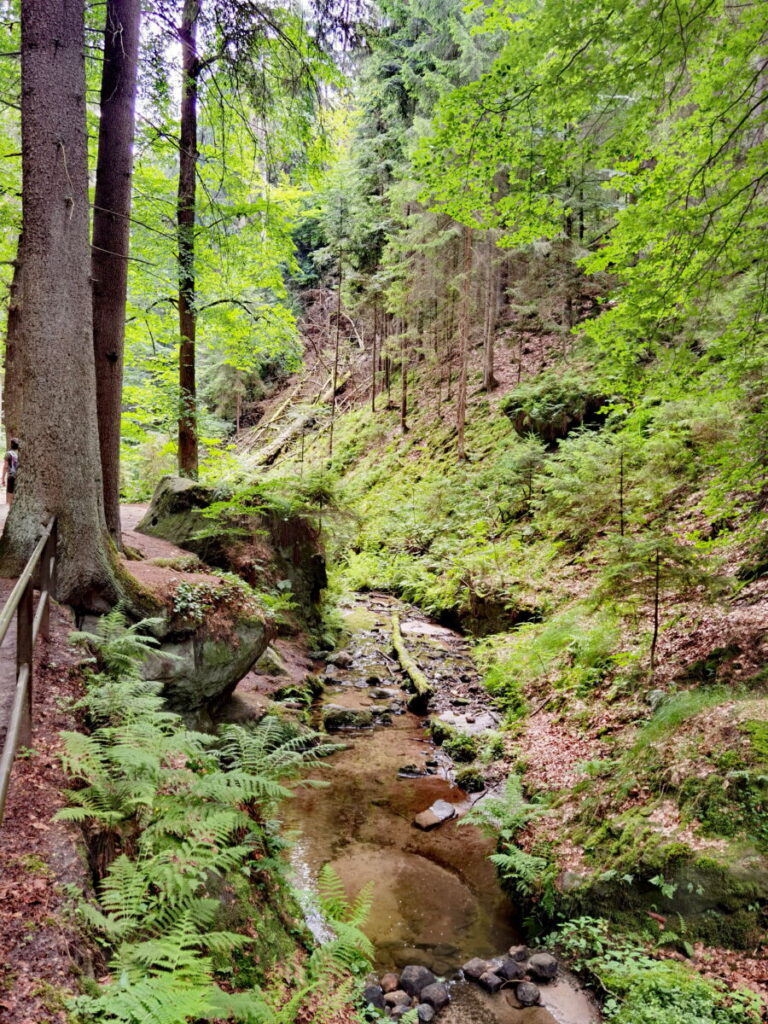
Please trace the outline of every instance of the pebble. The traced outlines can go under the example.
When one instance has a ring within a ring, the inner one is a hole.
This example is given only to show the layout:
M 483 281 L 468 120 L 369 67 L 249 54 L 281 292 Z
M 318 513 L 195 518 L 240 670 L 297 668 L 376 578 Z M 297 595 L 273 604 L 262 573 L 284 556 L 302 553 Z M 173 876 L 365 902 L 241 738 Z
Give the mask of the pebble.
M 436 982 L 423 989 L 420 995 L 421 1001 L 429 1005 L 434 1009 L 436 1013 L 443 1009 L 450 1001 L 450 995 L 446 985 L 440 982 Z
M 508 981 L 522 979 L 525 973 L 525 969 L 524 962 L 516 960 L 511 957 L 507 957 L 497 969 L 499 976 Z
M 538 1004 L 540 1000 L 540 991 L 537 985 L 530 982 L 521 982 L 517 987 L 516 993 L 517 999 L 524 1007 L 534 1006 Z
M 386 1005 L 384 999 L 384 991 L 382 987 L 378 985 L 367 985 L 363 992 L 363 997 L 366 1003 L 380 1009 L 384 1009 Z
M 400 1005 L 404 1005 L 410 1007 L 411 997 L 407 992 L 401 989 L 398 989 L 384 994 L 383 998 L 386 1005 L 390 1007 L 394 1007 Z
M 488 971 L 489 967 L 488 962 L 479 958 L 473 958 L 462 966 L 462 970 L 466 978 L 474 981 L 478 981 L 482 975 Z
M 490 971 L 486 971 L 477 979 L 480 985 L 489 993 L 494 994 L 500 990 L 504 983 L 504 979 L 494 972 Z
M 557 959 L 549 953 L 541 952 L 533 954 L 529 959 L 528 966 L 529 973 L 535 978 L 539 980 L 551 980 L 556 977 L 558 969 Z
M 435 984 L 437 980 L 431 970 L 424 966 L 412 965 L 408 965 L 402 971 L 400 977 L 400 987 L 411 996 L 421 997 L 423 990 Z

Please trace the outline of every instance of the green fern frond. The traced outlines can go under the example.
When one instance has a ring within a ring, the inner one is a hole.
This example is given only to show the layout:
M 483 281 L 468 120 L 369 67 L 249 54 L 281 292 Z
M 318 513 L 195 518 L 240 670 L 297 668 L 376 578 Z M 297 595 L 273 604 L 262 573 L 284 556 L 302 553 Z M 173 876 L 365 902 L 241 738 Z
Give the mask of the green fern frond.
M 119 983 L 111 985 L 98 997 L 79 1000 L 79 1006 L 102 1024 L 187 1024 L 191 1020 L 210 1020 L 215 1006 L 216 986 L 209 984 L 192 988 L 183 979 L 156 974 L 138 981 L 122 978 Z

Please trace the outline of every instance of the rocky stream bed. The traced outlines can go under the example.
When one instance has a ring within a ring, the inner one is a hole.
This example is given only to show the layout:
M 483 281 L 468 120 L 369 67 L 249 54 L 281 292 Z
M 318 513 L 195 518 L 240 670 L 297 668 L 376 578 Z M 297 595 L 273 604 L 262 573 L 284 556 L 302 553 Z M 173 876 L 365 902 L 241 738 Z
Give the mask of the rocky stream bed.
M 315 663 L 324 688 L 313 709 L 314 721 L 346 745 L 330 759 L 333 769 L 318 776 L 331 781 L 328 789 L 300 789 L 284 809 L 285 828 L 301 832 L 292 854 L 298 884 L 310 892 L 321 866 L 330 862 L 353 897 L 368 882 L 374 882 L 373 903 L 366 930 L 374 945 L 376 975 L 369 979 L 369 999 L 395 1020 L 419 1005 L 421 1021 L 438 1020 L 442 1024 L 588 1024 L 600 1018 L 594 1001 L 560 964 L 542 976 L 525 947 L 515 909 L 501 891 L 491 861 L 492 843 L 473 826 L 461 824 L 461 818 L 495 783 L 491 768 L 485 789 L 470 793 L 456 785 L 457 764 L 430 738 L 425 715 L 408 711 L 407 681 L 391 649 L 391 617 L 397 612 L 407 647 L 434 689 L 429 714 L 471 735 L 492 729 L 499 723 L 480 682 L 465 639 L 386 595 L 360 595 L 344 608 L 348 636 L 342 651 L 324 653 Z M 319 938 L 324 937 L 322 920 L 314 921 Z

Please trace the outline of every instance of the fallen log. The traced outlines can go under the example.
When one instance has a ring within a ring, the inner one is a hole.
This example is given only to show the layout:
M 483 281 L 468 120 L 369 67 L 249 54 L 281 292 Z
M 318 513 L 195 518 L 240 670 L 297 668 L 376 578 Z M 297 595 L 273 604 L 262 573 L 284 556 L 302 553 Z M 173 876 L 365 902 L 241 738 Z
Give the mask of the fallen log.
M 416 663 L 406 647 L 400 627 L 400 621 L 397 613 L 392 614 L 392 643 L 400 664 L 415 691 L 408 701 L 408 709 L 420 714 L 424 712 L 434 691 L 426 676 Z
M 255 466 L 264 466 L 272 464 L 287 445 L 301 434 L 304 429 L 313 423 L 318 414 L 317 409 L 313 408 L 299 416 L 289 424 L 278 437 L 255 454 L 251 464 Z M 331 384 L 319 395 L 314 400 L 315 406 L 327 404 L 333 396 L 333 388 Z M 343 388 L 350 376 L 349 372 L 337 380 L 336 392 Z

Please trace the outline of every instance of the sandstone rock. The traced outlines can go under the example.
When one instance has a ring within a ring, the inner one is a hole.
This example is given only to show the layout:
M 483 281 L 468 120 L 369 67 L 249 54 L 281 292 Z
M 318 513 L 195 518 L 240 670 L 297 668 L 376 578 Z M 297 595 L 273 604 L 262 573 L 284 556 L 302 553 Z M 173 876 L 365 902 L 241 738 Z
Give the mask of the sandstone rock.
M 429 985 L 423 989 L 420 996 L 421 1002 L 429 1005 L 437 1012 L 443 1009 L 450 1001 L 450 995 L 447 986 L 439 981 Z
M 348 652 L 343 650 L 331 654 L 327 659 L 329 663 L 343 669 L 349 668 L 353 662 L 353 656 Z
M 405 1015 L 410 1012 L 411 1008 L 409 1005 L 402 1005 L 402 1004 L 391 1008 L 390 1013 L 390 1018 L 393 1020 L 401 1020 Z
M 423 990 L 436 982 L 435 975 L 427 967 L 415 965 L 408 965 L 402 971 L 400 977 L 400 987 L 410 995 L 420 997 Z
M 377 985 L 368 985 L 363 992 L 363 997 L 366 1003 L 380 1009 L 384 1009 L 386 1005 L 384 1001 L 384 993 L 381 987 Z
M 533 954 L 529 959 L 528 964 L 529 973 L 536 979 L 541 980 L 551 980 L 556 977 L 558 969 L 558 964 L 556 958 L 549 953 L 542 952 Z
M 313 522 L 301 516 L 286 517 L 280 512 L 261 511 L 247 518 L 247 527 L 254 540 L 224 531 L 220 534 L 211 530 L 211 520 L 203 514 L 208 506 L 226 496 L 220 487 L 215 489 L 181 477 L 167 476 L 159 482 L 146 515 L 136 527 L 139 532 L 165 539 L 192 552 L 208 564 L 235 573 L 252 585 L 264 589 L 264 585 L 290 583 L 290 591 L 295 600 L 295 614 L 309 623 L 316 623 L 319 613 L 318 603 L 321 592 L 328 584 L 324 557 L 321 549 L 319 531 Z
M 516 945 L 509 948 L 508 952 L 508 956 L 513 959 L 519 961 L 527 961 L 530 955 L 530 951 L 528 947 L 524 945 Z
M 386 1005 L 392 1007 L 403 1005 L 410 1008 L 411 1000 L 411 996 L 401 988 L 384 994 L 383 998 Z
M 416 815 L 413 821 L 413 825 L 420 829 L 427 831 L 435 828 L 450 820 L 456 816 L 456 810 L 455 806 L 443 800 L 437 800 L 428 809 Z
M 352 729 L 367 728 L 372 726 L 373 718 L 371 711 L 367 709 L 355 709 L 333 704 L 328 704 L 323 707 L 322 714 L 323 727 L 329 732 L 345 729 Z
M 487 971 L 479 977 L 478 981 L 481 987 L 492 994 L 498 992 L 504 983 L 504 979 L 494 972 Z
M 435 1010 L 428 1004 L 422 1003 L 417 1006 L 417 1013 L 419 1024 L 431 1024 L 435 1017 Z
M 392 972 L 389 972 L 381 977 L 380 984 L 383 992 L 386 993 L 397 991 L 399 987 L 399 980 L 398 975 Z
M 496 970 L 496 973 L 505 980 L 509 981 L 523 979 L 525 972 L 525 963 L 507 956 Z
M 473 958 L 462 966 L 462 970 L 466 978 L 473 981 L 478 981 L 480 977 L 488 971 L 488 962 L 479 958 Z
M 530 982 L 522 982 L 517 985 L 516 993 L 517 999 L 522 1006 L 527 1007 L 537 1005 L 540 1001 L 540 992 L 538 986 Z
M 164 694 L 173 708 L 182 711 L 192 711 L 204 707 L 214 708 L 233 692 L 237 685 L 264 651 L 271 637 L 265 621 L 256 616 L 242 617 L 233 608 L 226 626 L 226 634 L 219 638 L 209 633 L 205 623 L 197 627 L 166 633 L 159 648 L 148 656 L 142 664 L 144 678 L 162 682 Z
M 282 657 L 272 646 L 268 646 L 256 663 L 254 667 L 255 671 L 261 674 L 278 677 L 283 676 L 288 676 L 290 673 Z

